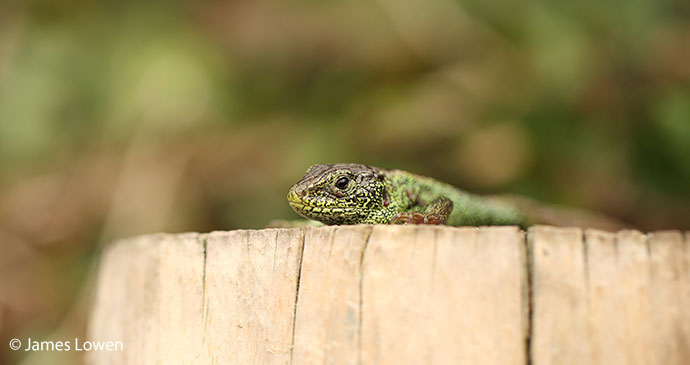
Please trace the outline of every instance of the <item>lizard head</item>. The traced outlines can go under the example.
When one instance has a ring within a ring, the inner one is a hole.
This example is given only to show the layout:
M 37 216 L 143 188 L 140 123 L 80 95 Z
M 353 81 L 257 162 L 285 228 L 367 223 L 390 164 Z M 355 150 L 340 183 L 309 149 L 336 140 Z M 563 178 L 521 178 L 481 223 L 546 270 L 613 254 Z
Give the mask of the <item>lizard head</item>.
M 385 176 L 382 170 L 369 166 L 357 164 L 318 164 L 310 167 L 303 178 L 293 185 L 287 196 L 290 206 L 301 216 L 328 224 L 354 224 L 359 223 L 373 211 L 388 205 L 388 199 L 385 189 Z

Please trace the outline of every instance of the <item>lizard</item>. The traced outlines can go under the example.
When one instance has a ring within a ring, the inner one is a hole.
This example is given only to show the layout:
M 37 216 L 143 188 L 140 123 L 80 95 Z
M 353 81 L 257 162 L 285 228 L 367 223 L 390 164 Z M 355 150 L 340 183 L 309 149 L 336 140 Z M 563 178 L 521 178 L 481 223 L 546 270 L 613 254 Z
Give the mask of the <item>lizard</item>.
M 543 209 L 527 199 L 500 199 L 475 195 L 435 179 L 400 170 L 391 170 L 355 163 L 339 163 L 335 164 L 317 164 L 310 167 L 304 176 L 291 187 L 287 196 L 288 203 L 295 212 L 304 217 L 328 225 L 365 224 L 424 224 L 460 226 L 516 225 L 524 229 L 533 224 L 575 225 L 608 229 L 618 229 L 624 225 L 605 217 L 571 210 Z

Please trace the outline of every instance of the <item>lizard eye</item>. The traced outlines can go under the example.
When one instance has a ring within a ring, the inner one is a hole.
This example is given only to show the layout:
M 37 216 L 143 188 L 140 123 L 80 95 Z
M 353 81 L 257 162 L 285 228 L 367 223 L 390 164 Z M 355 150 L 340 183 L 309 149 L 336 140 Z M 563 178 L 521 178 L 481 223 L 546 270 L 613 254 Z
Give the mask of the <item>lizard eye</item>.
M 349 183 L 349 178 L 345 177 L 341 177 L 335 182 L 335 186 L 339 189 L 341 190 L 345 190 L 347 187 Z

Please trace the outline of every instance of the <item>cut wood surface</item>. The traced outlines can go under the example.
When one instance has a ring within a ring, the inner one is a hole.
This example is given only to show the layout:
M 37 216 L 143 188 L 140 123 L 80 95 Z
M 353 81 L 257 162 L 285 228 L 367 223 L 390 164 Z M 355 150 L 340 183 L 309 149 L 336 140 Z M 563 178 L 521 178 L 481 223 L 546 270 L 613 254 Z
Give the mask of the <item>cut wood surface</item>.
M 116 242 L 104 250 L 88 330 L 91 341 L 122 341 L 123 351 L 93 351 L 86 354 L 88 364 L 206 363 L 221 364 L 360 364 L 690 364 L 690 233 L 670 231 L 645 235 L 635 231 L 609 232 L 540 226 L 531 228 L 527 234 L 514 227 L 359 226 L 228 231 L 224 232 L 149 235 Z

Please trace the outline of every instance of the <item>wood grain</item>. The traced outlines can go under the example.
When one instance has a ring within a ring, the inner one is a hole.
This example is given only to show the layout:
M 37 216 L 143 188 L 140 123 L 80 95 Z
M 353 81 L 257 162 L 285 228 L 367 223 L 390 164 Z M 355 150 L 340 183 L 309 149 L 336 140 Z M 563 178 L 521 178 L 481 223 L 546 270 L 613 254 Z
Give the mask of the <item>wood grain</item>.
M 686 364 L 690 358 L 690 234 L 671 231 L 644 234 L 634 231 L 610 232 L 541 226 L 532 227 L 527 234 L 514 227 L 359 226 L 246 230 L 205 234 L 151 235 L 115 242 L 103 253 L 89 324 L 90 341 L 122 341 L 124 351 L 86 353 L 88 364 L 206 363 L 213 364 L 360 364 Z

